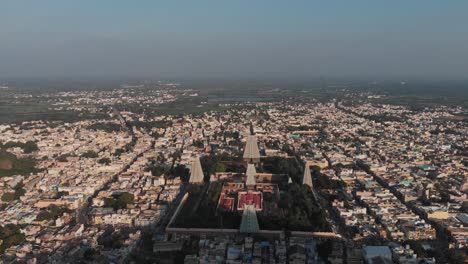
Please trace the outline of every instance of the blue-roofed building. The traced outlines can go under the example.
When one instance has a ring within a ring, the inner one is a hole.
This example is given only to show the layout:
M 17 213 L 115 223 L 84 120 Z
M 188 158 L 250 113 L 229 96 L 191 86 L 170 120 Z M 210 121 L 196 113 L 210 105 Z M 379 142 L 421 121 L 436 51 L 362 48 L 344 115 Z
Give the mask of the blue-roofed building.
M 428 165 L 422 165 L 420 166 L 419 167 L 419 168 L 425 171 L 429 171 L 437 169 L 436 168 L 436 167 Z

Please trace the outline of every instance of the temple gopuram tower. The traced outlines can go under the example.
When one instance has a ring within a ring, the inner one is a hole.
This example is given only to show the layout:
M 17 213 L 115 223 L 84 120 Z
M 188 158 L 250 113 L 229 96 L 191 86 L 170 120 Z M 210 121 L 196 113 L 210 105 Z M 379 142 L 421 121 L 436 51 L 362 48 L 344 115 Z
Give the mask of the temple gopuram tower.
M 192 162 L 191 166 L 189 183 L 198 184 L 199 184 L 203 183 L 204 177 L 203 171 L 201 166 L 200 159 L 199 157 L 196 157 Z
M 249 135 L 247 138 L 246 146 L 245 147 L 243 156 L 244 160 L 248 163 L 256 163 L 260 162 L 260 155 L 257 141 L 257 137 L 253 135 Z

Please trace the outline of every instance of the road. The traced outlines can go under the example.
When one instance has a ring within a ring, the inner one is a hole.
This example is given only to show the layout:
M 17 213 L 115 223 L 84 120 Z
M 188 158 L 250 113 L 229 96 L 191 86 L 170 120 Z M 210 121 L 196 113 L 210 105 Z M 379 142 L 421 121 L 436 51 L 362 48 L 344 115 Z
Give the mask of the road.
M 90 223 L 88 223 L 89 218 L 88 215 L 90 210 L 89 209 L 91 205 L 93 198 L 96 198 L 98 194 L 102 191 L 110 188 L 111 184 L 117 181 L 120 175 L 128 170 L 138 158 L 142 157 L 145 153 L 153 149 L 155 141 L 152 141 L 152 144 L 146 149 L 140 153 L 138 154 L 126 165 L 117 173 L 112 176 L 109 181 L 108 181 L 100 188 L 94 192 L 92 196 L 88 197 L 84 204 L 77 212 L 77 222 L 86 226 Z

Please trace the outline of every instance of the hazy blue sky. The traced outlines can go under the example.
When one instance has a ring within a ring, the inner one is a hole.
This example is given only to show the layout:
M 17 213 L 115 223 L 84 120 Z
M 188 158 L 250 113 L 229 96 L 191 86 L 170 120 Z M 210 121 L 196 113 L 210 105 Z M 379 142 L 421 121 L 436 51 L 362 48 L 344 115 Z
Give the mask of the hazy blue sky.
M 0 0 L 0 77 L 60 76 L 149 76 L 157 78 L 179 77 L 192 78 L 301 78 L 321 76 L 415 76 L 423 78 L 466 78 L 468 74 L 468 1 L 464 0 L 368 0 L 318 1 L 234 0 L 230 1 L 216 0 L 211 1 L 197 0 L 182 1 L 59 0 Z

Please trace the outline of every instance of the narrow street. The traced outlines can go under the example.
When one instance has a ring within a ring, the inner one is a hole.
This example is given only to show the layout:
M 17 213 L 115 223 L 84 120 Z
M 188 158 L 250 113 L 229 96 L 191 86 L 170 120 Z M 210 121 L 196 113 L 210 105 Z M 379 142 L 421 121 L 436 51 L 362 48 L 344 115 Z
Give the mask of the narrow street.
M 110 180 L 105 183 L 100 189 L 96 190 L 92 196 L 88 197 L 85 203 L 77 212 L 77 222 L 86 226 L 90 223 L 88 223 L 89 218 L 88 215 L 89 211 L 93 198 L 97 197 L 98 193 L 109 188 L 112 183 L 116 182 L 121 174 L 126 172 L 133 164 L 135 161 L 149 151 L 154 148 L 154 145 L 155 141 L 153 140 L 149 147 L 140 153 L 138 154 L 126 165 L 117 173 L 112 176 Z

